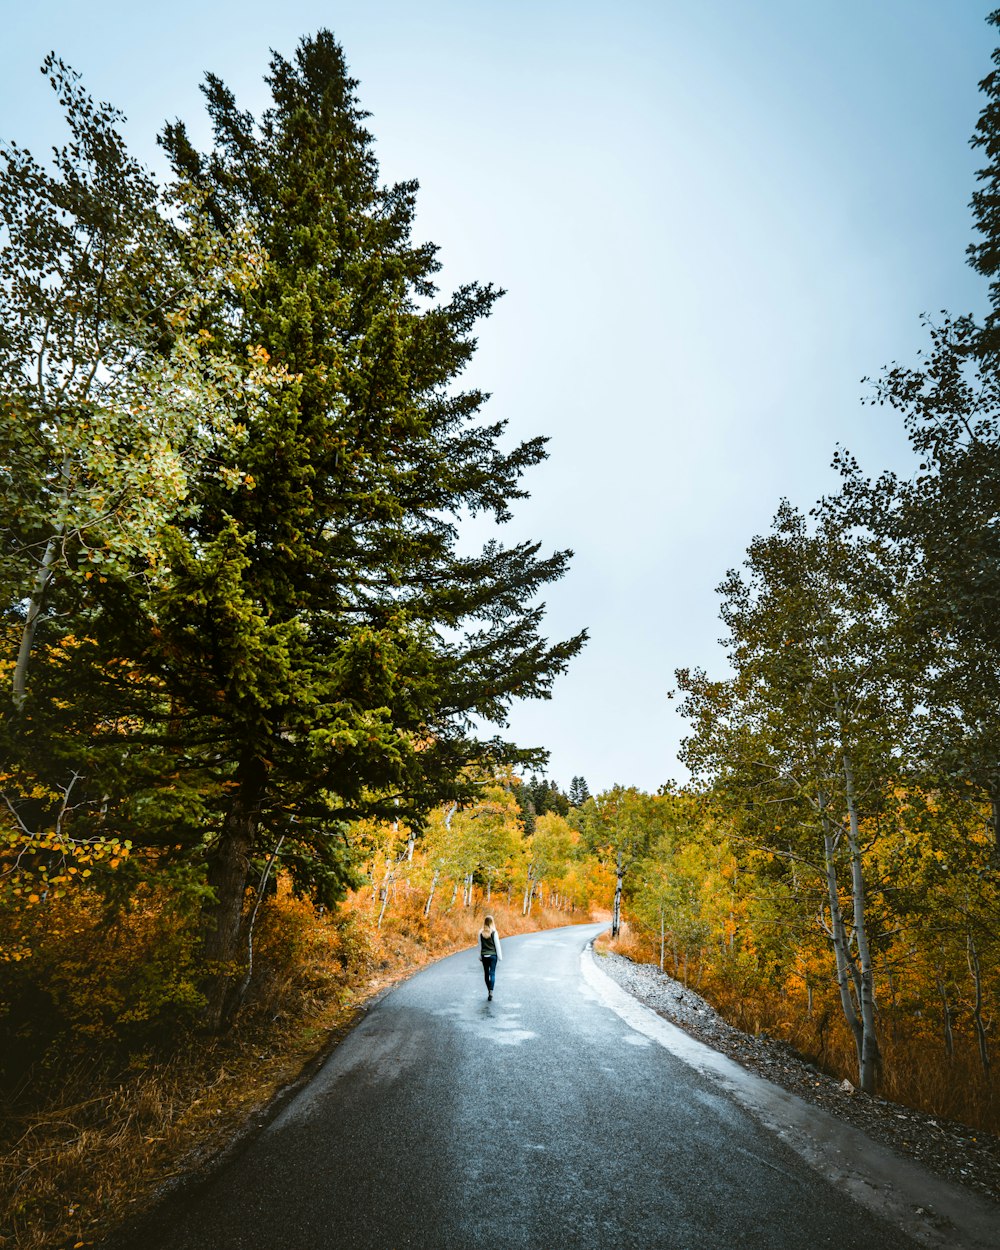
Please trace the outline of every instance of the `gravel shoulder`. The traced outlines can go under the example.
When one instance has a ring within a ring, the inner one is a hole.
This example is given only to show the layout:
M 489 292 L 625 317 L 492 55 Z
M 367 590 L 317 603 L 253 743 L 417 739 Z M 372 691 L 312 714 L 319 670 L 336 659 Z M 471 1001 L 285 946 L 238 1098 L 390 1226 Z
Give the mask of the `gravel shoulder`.
M 838 1081 L 804 1061 L 790 1046 L 765 1035 L 753 1037 L 725 1022 L 701 996 L 652 965 L 637 964 L 616 954 L 595 949 L 602 971 L 649 1008 L 700 1041 L 732 1059 L 750 1071 L 834 1115 L 903 1156 L 917 1161 L 930 1172 L 995 1201 L 1000 1201 L 1000 1138 L 860 1092 L 847 1093 Z

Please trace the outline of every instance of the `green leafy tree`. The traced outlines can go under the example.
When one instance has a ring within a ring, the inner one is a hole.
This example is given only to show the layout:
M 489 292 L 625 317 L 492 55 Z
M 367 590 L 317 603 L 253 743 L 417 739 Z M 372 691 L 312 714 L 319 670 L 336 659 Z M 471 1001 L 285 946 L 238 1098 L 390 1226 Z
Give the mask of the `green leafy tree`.
M 17 642 L 12 675 L 13 703 L 24 708 L 30 652 L 40 623 L 56 636 L 68 612 L 86 614 L 83 581 L 132 569 L 135 560 L 155 558 L 159 527 L 178 512 L 188 492 L 187 473 L 219 432 L 218 387 L 234 381 L 205 351 L 196 327 L 201 304 L 224 269 L 227 281 L 252 282 L 254 260 L 237 232 L 224 248 L 210 232 L 185 231 L 169 217 L 192 220 L 183 185 L 167 200 L 148 173 L 129 155 L 117 128 L 122 116 L 109 105 L 95 105 L 71 70 L 51 55 L 43 66 L 61 102 L 70 136 L 47 169 L 14 143 L 0 146 L 0 397 L 0 531 L 4 554 L 2 581 L 10 630 Z
M 130 839 L 120 810 L 134 790 L 148 790 L 152 759 L 108 741 L 106 729 L 132 713 L 134 670 L 109 671 L 107 654 L 97 657 L 94 640 L 104 627 L 103 605 L 110 583 L 133 582 L 128 594 L 141 594 L 163 574 L 161 529 L 191 506 L 190 478 L 220 440 L 238 440 L 240 424 L 228 394 L 238 392 L 242 410 L 266 384 L 260 367 L 234 369 L 231 360 L 214 352 L 198 321 L 220 284 L 252 285 L 258 259 L 242 229 L 226 240 L 202 224 L 191 188 L 179 183 L 167 197 L 124 147 L 117 110 L 92 100 L 73 71 L 51 55 L 43 66 L 63 109 L 69 139 L 45 166 L 15 143 L 0 145 L 0 586 L 0 672 L 10 693 L 0 704 L 0 878 L 13 899 L 51 899 L 86 876 L 108 884 L 96 864 L 120 864 Z
M 995 519 L 1000 515 L 1000 379 L 992 357 L 982 355 L 983 332 L 972 318 L 947 318 L 930 329 L 930 348 L 917 368 L 894 366 L 879 380 L 874 399 L 901 411 L 912 447 L 919 458 L 919 470 L 906 481 L 888 473 L 869 483 L 847 457 L 841 459 L 852 507 L 915 570 L 908 587 L 907 609 L 899 622 L 899 648 L 908 656 L 915 695 L 910 749 L 914 773 L 954 792 L 983 795 L 991 805 L 995 862 L 1000 863 L 1000 609 L 1000 533 Z
M 523 833 L 518 803 L 512 785 L 497 777 L 483 785 L 477 802 L 468 812 L 469 824 L 476 848 L 476 869 L 486 880 L 486 902 L 491 900 L 494 882 L 511 874 L 521 846 Z
M 532 833 L 525 838 L 522 860 L 525 882 L 522 905 L 522 914 L 530 914 L 532 903 L 545 881 L 555 882 L 566 874 L 573 847 L 573 831 L 565 819 L 556 812 L 545 812 L 536 818 Z
M 617 937 L 620 931 L 624 881 L 636 863 L 644 856 L 651 841 L 660 829 L 660 813 L 651 797 L 635 788 L 616 785 L 610 789 L 588 800 L 573 813 L 573 822 L 580 829 L 583 846 L 611 868 L 615 876 L 615 889 L 612 910 L 612 937 Z
M 995 67 L 979 84 L 986 98 L 971 144 L 986 157 L 971 202 L 978 239 L 968 248 L 969 263 L 990 281 L 991 311 L 981 325 L 972 316 L 943 316 L 938 324 L 928 323 L 930 342 L 917 367 L 895 366 L 883 373 L 872 400 L 900 411 L 912 446 L 919 459 L 919 471 L 906 481 L 887 474 L 873 484 L 865 481 L 851 462 L 845 462 L 846 478 L 869 510 L 870 524 L 900 549 L 917 570 L 912 589 L 908 639 L 920 712 L 913 727 L 914 768 L 956 794 L 984 795 L 992 807 L 993 867 L 1000 862 L 1000 588 L 1000 299 L 1000 78 Z M 999 9 L 987 18 L 994 27 L 1000 25 Z M 991 59 L 1000 66 L 1000 48 Z
M 845 528 L 834 510 L 826 513 L 813 534 L 800 514 L 785 503 L 777 515 L 773 532 L 749 545 L 745 575 L 733 570 L 721 587 L 722 615 L 729 632 L 732 678 L 713 683 L 702 673 L 678 672 L 679 685 L 687 696 L 681 711 L 694 722 L 683 753 L 693 772 L 724 790 L 741 818 L 742 833 L 822 880 L 827 900 L 820 920 L 832 946 L 843 1011 L 856 1042 L 861 1088 L 873 1091 L 879 1054 L 876 1031 L 871 900 L 865 873 L 865 852 L 894 801 L 907 725 L 908 688 L 893 645 L 893 625 L 906 579 L 891 547 Z M 849 884 L 842 890 L 840 879 L 846 872 Z

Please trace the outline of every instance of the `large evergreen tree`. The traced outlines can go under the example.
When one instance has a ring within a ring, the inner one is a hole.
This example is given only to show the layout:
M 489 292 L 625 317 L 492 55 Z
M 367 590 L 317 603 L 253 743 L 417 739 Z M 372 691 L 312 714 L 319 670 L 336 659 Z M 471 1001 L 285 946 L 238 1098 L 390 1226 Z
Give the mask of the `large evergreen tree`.
M 551 645 L 541 637 L 536 591 L 565 571 L 569 552 L 540 557 L 538 544 L 488 544 L 478 557 L 457 552 L 458 521 L 465 511 L 507 519 L 524 470 L 545 457 L 543 438 L 502 451 L 503 424 L 481 422 L 482 393 L 454 386 L 476 345 L 471 332 L 500 292 L 471 282 L 445 301 L 435 299 L 436 248 L 411 242 L 416 183 L 383 186 L 342 52 L 329 32 L 302 41 L 292 61 L 274 55 L 268 80 L 274 102 L 257 124 L 214 76 L 204 88 L 215 137 L 212 152 L 197 152 L 182 124 L 168 125 L 162 140 L 179 176 L 197 187 L 216 231 L 250 231 L 267 260 L 254 290 L 231 286 L 202 327 L 236 361 L 265 360 L 279 381 L 246 415 L 247 438 L 217 446 L 194 486 L 196 507 L 165 535 L 168 569 L 147 597 L 135 583 L 115 585 L 105 607 L 104 647 L 130 657 L 130 680 L 144 691 L 141 717 L 147 749 L 163 751 L 178 781 L 198 777 L 212 903 L 206 915 L 206 956 L 214 968 L 206 1020 L 218 1027 L 234 1002 L 244 897 L 251 861 L 279 840 L 300 880 L 336 893 L 346 876 L 339 822 L 365 814 L 418 820 L 432 801 L 463 794 L 462 766 L 487 754 L 517 760 L 514 747 L 475 739 L 477 720 L 503 724 L 512 698 L 547 696 L 552 680 L 582 645 L 584 635 Z M 177 831 L 160 805 L 164 841 Z

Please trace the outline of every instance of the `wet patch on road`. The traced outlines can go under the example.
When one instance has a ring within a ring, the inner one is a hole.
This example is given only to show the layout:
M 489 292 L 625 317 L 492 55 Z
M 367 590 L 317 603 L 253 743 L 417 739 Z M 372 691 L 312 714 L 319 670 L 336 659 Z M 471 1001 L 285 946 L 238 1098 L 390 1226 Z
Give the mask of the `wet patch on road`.
M 471 1033 L 480 1041 L 491 1042 L 503 1046 L 516 1046 L 538 1037 L 537 1033 L 524 1027 L 520 1016 L 513 1006 L 502 1006 L 496 1000 L 483 1002 L 476 1009 L 459 1003 L 436 1009 L 433 1014 L 438 1017 L 447 1018 L 465 1031 Z

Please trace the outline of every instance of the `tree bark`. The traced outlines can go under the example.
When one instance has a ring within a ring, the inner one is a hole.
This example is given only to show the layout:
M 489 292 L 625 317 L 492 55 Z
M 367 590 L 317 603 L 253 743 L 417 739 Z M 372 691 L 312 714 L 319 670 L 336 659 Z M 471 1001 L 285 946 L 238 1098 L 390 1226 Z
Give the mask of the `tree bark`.
M 660 934 L 659 969 L 662 974 L 664 970 L 665 954 L 665 923 L 664 908 L 661 903 L 659 910 Z
M 863 1030 L 851 993 L 851 959 L 840 906 L 834 854 L 835 844 L 833 835 L 827 830 L 824 834 L 824 852 L 828 901 L 831 914 L 829 936 L 834 949 L 836 968 L 836 976 L 843 1012 L 855 1040 L 860 1070 L 863 1046 Z
M 54 574 L 59 544 L 63 541 L 64 527 L 59 525 L 47 541 L 42 560 L 33 582 L 12 681 L 12 700 L 17 711 L 22 708 L 26 698 L 26 680 L 31 651 L 38 622 L 46 592 Z M 68 454 L 64 453 L 59 471 L 62 480 L 61 501 L 64 506 L 68 500 L 71 460 Z
M 980 1058 L 985 1078 L 990 1076 L 991 1065 L 985 1025 L 982 1016 L 982 1005 L 983 1001 L 981 968 L 974 938 L 970 931 L 967 944 L 969 968 L 973 978 L 974 994 L 973 1020 L 975 1025 Z
M 940 967 L 937 971 L 937 987 L 942 1002 L 943 1018 L 942 1029 L 944 1045 L 949 1062 L 954 1059 L 954 1039 L 952 1023 L 952 1013 L 947 991 L 947 987 L 942 970 Z
M 241 952 L 240 931 L 250 858 L 259 822 L 261 805 L 266 789 L 266 766 L 258 756 L 246 758 L 241 767 L 232 805 L 225 817 L 218 842 L 209 862 L 207 881 L 214 893 L 214 900 L 205 907 L 202 916 L 202 957 L 206 971 L 202 988 L 206 1000 L 201 1017 L 203 1027 L 217 1033 L 227 1026 L 236 1004 L 234 1000 Z
M 18 655 L 13 675 L 12 697 L 15 708 L 20 711 L 26 699 L 26 679 L 30 655 L 45 593 L 53 575 L 59 535 L 54 534 L 49 538 L 44 551 L 42 561 L 33 581 L 26 618 L 22 631 Z
M 428 897 L 425 905 L 423 913 L 425 917 L 429 916 L 430 911 L 435 891 L 440 874 L 439 869 L 435 869 L 433 875 Z
M 848 812 L 853 906 L 853 924 L 858 955 L 859 995 L 862 1029 L 862 1048 L 860 1062 L 860 1087 L 864 1093 L 875 1094 L 879 1053 L 876 1028 L 873 970 L 867 932 L 866 901 L 860 841 L 859 821 L 852 764 L 849 754 L 845 751 L 842 756 Z
M 613 905 L 612 934 L 613 939 L 619 935 L 621 920 L 621 902 L 624 870 L 622 853 L 620 850 L 617 855 L 616 868 L 616 886 Z

